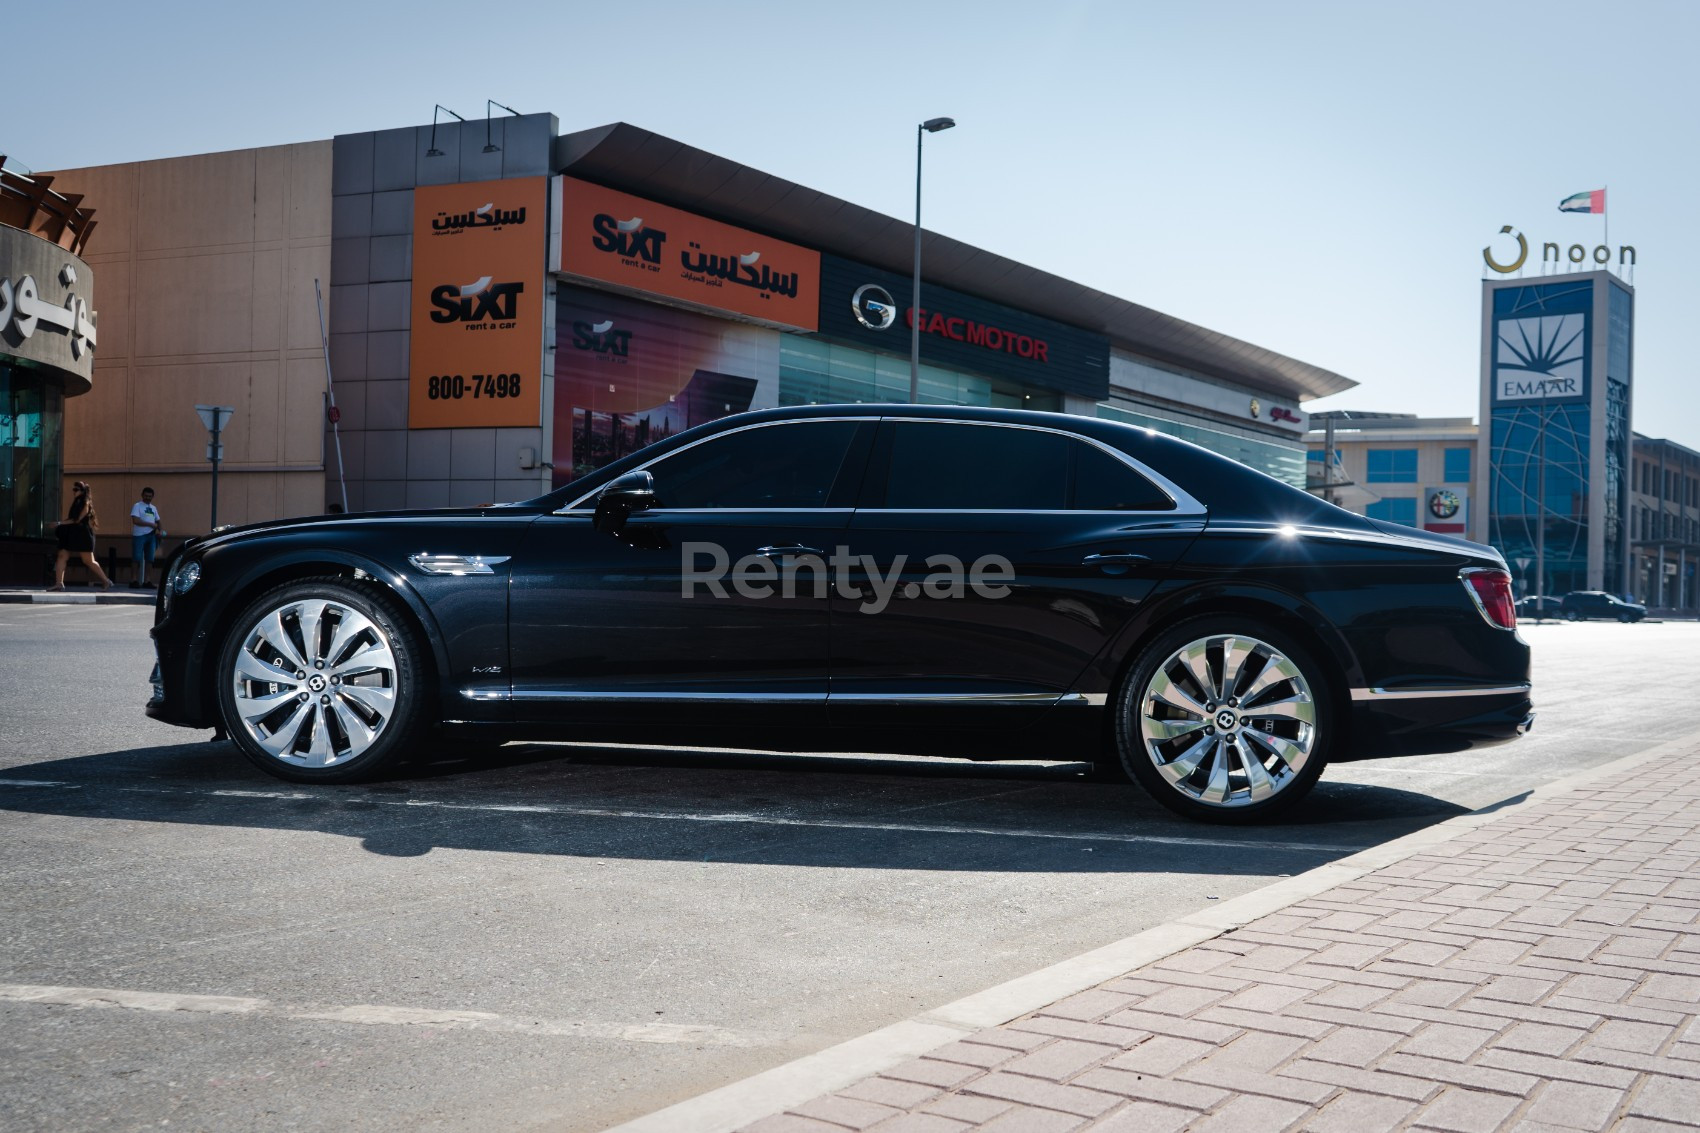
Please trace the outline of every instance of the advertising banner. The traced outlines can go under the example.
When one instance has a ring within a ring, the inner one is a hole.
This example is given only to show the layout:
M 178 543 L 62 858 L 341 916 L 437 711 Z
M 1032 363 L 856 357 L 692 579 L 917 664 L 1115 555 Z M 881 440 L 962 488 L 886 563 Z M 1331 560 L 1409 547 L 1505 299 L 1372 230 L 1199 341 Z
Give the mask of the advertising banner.
M 778 327 L 808 331 L 817 329 L 820 255 L 811 250 L 573 178 L 559 177 L 559 238 L 551 252 L 550 269 L 562 275 L 648 293 L 708 310 L 728 313 Z
M 631 452 L 693 426 L 751 409 L 772 407 L 777 401 L 779 332 L 602 292 L 563 286 L 557 291 L 553 466 L 555 487 Z
M 1502 289 L 1494 293 L 1492 360 L 1492 404 L 1528 402 L 1554 404 L 1587 400 L 1590 338 L 1593 293 L 1592 283 L 1569 281 Z
M 422 187 L 415 190 L 410 348 L 409 429 L 539 425 L 544 313 L 544 262 L 547 231 L 545 179 L 541 177 Z
M 1101 400 L 1109 391 L 1109 343 L 1106 337 L 931 284 L 923 284 L 922 308 L 917 314 L 911 302 L 913 279 L 825 254 L 821 263 L 820 335 L 869 349 L 906 356 L 910 353 L 911 325 L 920 319 L 922 362 L 1004 379 L 1016 385 L 1063 392 Z

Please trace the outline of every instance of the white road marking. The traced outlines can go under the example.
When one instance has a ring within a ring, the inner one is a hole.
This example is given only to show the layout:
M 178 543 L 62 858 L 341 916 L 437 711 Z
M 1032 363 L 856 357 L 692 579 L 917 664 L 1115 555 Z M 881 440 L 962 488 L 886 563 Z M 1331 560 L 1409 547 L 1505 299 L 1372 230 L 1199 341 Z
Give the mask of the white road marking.
M 163 993 L 101 988 L 0 984 L 0 1001 L 86 1008 L 111 1008 L 159 1012 L 248 1016 L 371 1026 L 426 1026 L 436 1028 L 490 1030 L 518 1033 L 663 1044 L 687 1043 L 726 1046 L 759 1046 L 775 1041 L 777 1036 L 753 1032 L 737 1032 L 716 1026 L 651 1022 L 632 1024 L 510 1016 L 490 1012 L 361 1004 L 323 1008 L 281 1005 L 262 998 Z
M 168 788 L 114 787 L 120 792 L 182 796 L 336 802 L 355 801 L 383 806 L 459 811 L 534 814 L 574 817 L 826 829 L 961 836 L 1000 837 L 1066 841 L 1284 851 L 1336 854 L 1351 853 L 1362 847 L 1351 845 L 1282 841 L 1244 840 L 1100 832 L 1074 832 L 930 824 L 793 818 L 774 814 L 731 812 L 696 813 L 530 804 L 473 804 L 424 799 L 394 800 L 299 792 L 269 792 L 220 789 L 203 791 Z M 55 786 L 81 790 L 82 784 L 52 783 L 0 779 L 0 785 Z

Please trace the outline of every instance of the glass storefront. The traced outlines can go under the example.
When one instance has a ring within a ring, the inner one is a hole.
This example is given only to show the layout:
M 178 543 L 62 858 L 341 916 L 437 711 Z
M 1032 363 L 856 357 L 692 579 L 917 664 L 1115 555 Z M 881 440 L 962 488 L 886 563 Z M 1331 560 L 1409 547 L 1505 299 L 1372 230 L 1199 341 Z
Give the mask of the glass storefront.
M 781 339 L 779 402 L 782 406 L 820 404 L 905 403 L 909 401 L 910 369 L 909 359 L 801 336 L 787 335 Z M 919 373 L 919 399 L 921 403 L 1012 408 L 1055 409 L 1055 396 L 1047 396 L 1043 405 L 1019 394 L 996 391 L 988 379 L 923 363 Z
M 1158 417 L 1109 404 L 1098 404 L 1096 413 L 1099 418 L 1136 425 L 1188 441 L 1246 464 L 1288 484 L 1303 489 L 1306 483 L 1306 449 L 1297 441 L 1292 446 L 1230 433 L 1217 429 Z
M 60 518 L 63 422 L 63 395 L 56 380 L 44 380 L 42 372 L 0 360 L 0 538 L 40 538 L 50 535 L 53 523 Z

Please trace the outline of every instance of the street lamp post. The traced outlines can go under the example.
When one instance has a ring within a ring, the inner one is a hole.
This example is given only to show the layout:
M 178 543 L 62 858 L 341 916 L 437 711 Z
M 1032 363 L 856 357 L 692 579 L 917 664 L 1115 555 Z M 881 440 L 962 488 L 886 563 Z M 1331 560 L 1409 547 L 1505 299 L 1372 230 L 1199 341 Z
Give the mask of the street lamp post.
M 916 211 L 914 229 L 914 248 L 913 279 L 910 310 L 911 332 L 911 365 L 909 403 L 914 404 L 919 402 L 919 359 L 921 268 L 921 231 L 922 153 L 922 142 L 925 133 L 934 133 L 956 126 L 953 118 L 942 117 L 927 120 L 917 126 Z

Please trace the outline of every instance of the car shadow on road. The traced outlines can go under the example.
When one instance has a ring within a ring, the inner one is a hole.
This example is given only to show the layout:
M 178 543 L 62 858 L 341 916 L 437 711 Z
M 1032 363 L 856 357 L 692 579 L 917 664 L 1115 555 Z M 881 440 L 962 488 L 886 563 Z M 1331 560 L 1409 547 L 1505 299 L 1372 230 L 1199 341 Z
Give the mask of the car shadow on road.
M 417 857 L 441 849 L 586 857 L 883 869 L 1248 874 L 1295 873 L 1465 812 L 1465 808 L 1417 792 L 1327 779 L 1280 823 L 1239 827 L 1201 824 L 1176 818 L 1132 783 L 1091 779 L 1084 764 L 989 763 L 879 755 L 815 755 L 746 751 L 515 743 L 479 758 L 436 758 L 405 764 L 383 781 L 351 785 L 290 785 L 252 768 L 231 744 L 210 742 L 133 749 L 24 764 L 0 770 L 0 811 L 104 820 L 319 833 L 353 839 L 368 853 Z

